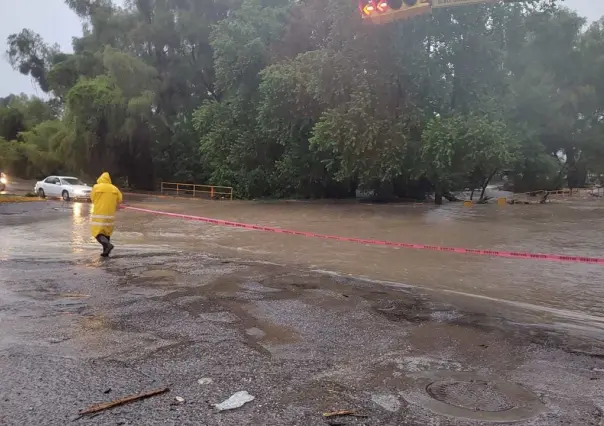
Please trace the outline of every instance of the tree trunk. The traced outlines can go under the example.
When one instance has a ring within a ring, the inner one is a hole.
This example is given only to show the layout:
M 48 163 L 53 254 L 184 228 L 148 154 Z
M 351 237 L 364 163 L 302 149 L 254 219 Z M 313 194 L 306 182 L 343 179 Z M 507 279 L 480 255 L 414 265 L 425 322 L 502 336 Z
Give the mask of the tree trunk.
M 471 192 L 470 198 L 471 202 L 473 200 L 473 196 L 475 191 L 475 189 L 472 189 Z
M 443 203 L 443 194 L 441 190 L 436 190 L 435 193 L 435 204 L 438 205 L 442 205 Z
M 486 193 L 486 188 L 488 185 L 489 180 L 487 179 L 483 185 L 481 191 L 480 200 L 484 199 L 485 191 Z
M 486 189 L 489 183 L 495 175 L 497 172 L 497 170 L 494 170 L 484 181 L 481 190 L 480 201 L 484 201 Z
M 569 188 L 579 188 L 584 187 L 587 180 L 587 169 L 584 163 L 581 158 L 581 151 L 573 147 L 573 148 L 565 150 L 567 157 L 566 163 L 567 169 L 567 184 Z
M 122 165 L 122 170 L 127 167 L 124 174 L 128 177 L 128 184 L 135 189 L 154 190 L 154 175 L 153 160 L 151 152 L 151 142 L 152 138 L 150 134 L 149 129 L 145 123 L 139 123 L 137 127 L 133 132 L 131 136 L 131 148 L 126 160 L 126 164 Z
M 587 179 L 587 175 L 586 168 L 581 164 L 575 164 L 571 167 L 569 167 L 567 174 L 567 184 L 569 189 L 585 187 Z

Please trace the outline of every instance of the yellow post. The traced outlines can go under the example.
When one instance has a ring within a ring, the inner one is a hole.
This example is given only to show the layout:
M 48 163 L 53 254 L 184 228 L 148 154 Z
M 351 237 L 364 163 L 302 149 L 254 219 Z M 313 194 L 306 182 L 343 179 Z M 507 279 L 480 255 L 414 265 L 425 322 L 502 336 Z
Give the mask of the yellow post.
M 497 204 L 501 206 L 503 205 L 507 205 L 507 199 L 504 197 L 500 197 L 499 199 L 498 197 Z
M 214 200 L 214 186 L 211 186 L 210 196 L 212 200 L 213 198 Z

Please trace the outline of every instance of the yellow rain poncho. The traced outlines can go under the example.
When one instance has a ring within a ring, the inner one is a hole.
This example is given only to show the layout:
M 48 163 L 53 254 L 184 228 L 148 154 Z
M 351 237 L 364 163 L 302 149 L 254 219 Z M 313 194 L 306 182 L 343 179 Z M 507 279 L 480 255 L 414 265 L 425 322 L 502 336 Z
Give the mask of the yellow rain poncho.
M 91 194 L 91 200 L 93 204 L 93 210 L 91 216 L 91 235 L 96 238 L 100 234 L 110 237 L 113 232 L 115 220 L 115 214 L 119 204 L 122 202 L 123 198 L 122 194 L 117 187 L 113 185 L 109 174 L 105 172 L 98 178 L 97 183 L 93 188 Z

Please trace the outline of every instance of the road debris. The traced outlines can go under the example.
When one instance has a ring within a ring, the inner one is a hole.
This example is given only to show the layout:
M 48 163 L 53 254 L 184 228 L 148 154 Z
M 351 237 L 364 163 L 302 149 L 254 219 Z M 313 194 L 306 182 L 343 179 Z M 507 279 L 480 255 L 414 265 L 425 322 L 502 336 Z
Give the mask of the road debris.
M 330 417 L 343 416 L 349 416 L 363 418 L 368 417 L 367 415 L 357 414 L 356 410 L 339 410 L 337 411 L 327 412 L 323 413 L 323 417 L 330 418 Z
M 61 337 L 59 338 L 53 338 L 49 339 L 49 343 L 52 344 L 56 344 L 61 343 L 72 339 L 68 337 Z
M 157 389 L 144 393 L 129 396 L 122 398 L 109 402 L 97 404 L 91 406 L 84 410 L 80 412 L 80 415 L 91 414 L 129 403 L 165 393 L 169 391 L 169 387 Z
M 88 298 L 91 296 L 87 294 L 71 293 L 66 293 L 64 294 L 60 294 L 60 297 L 70 299 L 77 299 Z
M 252 395 L 251 395 L 246 391 L 238 391 L 226 400 L 218 404 L 214 404 L 214 406 L 218 411 L 222 411 L 234 409 L 238 408 L 249 402 L 253 401 L 256 398 Z
M 351 415 L 355 414 L 355 411 L 351 410 L 338 410 L 340 411 L 336 411 L 323 413 L 323 417 L 327 417 L 342 416 Z
M 209 378 L 200 378 L 198 381 L 199 384 L 202 385 L 206 385 L 211 384 L 213 383 L 213 379 Z
M 175 403 L 180 404 L 185 402 L 185 399 L 184 398 L 180 396 L 176 396 L 175 399 Z

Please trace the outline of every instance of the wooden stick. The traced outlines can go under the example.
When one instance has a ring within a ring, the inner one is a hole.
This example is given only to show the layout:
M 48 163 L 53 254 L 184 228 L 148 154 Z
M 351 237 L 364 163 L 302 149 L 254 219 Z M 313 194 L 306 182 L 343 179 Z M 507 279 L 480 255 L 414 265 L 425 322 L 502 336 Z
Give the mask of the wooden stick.
M 87 298 L 91 296 L 86 294 L 71 293 L 67 293 L 65 294 L 60 294 L 60 297 L 67 298 Z
M 152 390 L 145 393 L 134 395 L 129 396 L 109 402 L 97 404 L 91 406 L 84 410 L 79 413 L 83 415 L 86 414 L 91 414 L 95 413 L 118 406 L 136 401 L 165 393 L 169 391 L 169 387 Z
M 338 411 L 328 412 L 323 414 L 324 417 L 345 416 L 348 415 L 354 415 L 355 413 L 355 411 L 351 410 L 340 410 Z
M 365 418 L 370 416 L 362 414 L 357 414 L 355 410 L 338 410 L 340 411 L 329 412 L 323 413 L 323 417 L 327 417 L 346 416 L 350 416 L 360 418 Z

